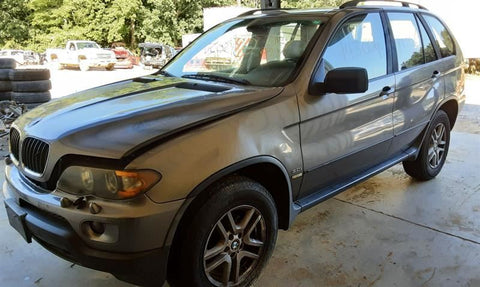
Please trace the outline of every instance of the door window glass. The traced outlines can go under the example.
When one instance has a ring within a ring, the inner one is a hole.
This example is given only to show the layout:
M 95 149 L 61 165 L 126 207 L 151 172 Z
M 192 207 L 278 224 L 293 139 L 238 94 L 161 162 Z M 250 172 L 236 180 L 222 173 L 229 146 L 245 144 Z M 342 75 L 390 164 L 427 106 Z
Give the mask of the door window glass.
M 367 14 L 356 16 L 346 21 L 337 31 L 331 40 L 323 56 L 322 67 L 324 71 L 323 78 L 327 72 L 333 69 L 344 67 L 358 67 L 367 69 L 369 79 L 375 78 L 387 74 L 387 66 L 385 42 L 385 38 L 381 19 L 378 13 Z
M 425 29 L 422 24 L 418 21 L 419 25 L 422 39 L 424 51 L 425 61 L 426 63 L 431 62 L 436 60 L 437 58 L 433 45 Z
M 436 42 L 440 50 L 442 57 L 447 57 L 451 55 L 455 55 L 455 48 L 453 40 L 451 36 L 445 26 L 437 19 L 432 16 L 424 15 L 424 17 L 430 27 L 433 34 Z
M 425 63 L 422 43 L 416 20 L 413 14 L 409 13 L 387 13 L 392 30 L 396 48 L 398 65 L 400 70 L 406 69 Z

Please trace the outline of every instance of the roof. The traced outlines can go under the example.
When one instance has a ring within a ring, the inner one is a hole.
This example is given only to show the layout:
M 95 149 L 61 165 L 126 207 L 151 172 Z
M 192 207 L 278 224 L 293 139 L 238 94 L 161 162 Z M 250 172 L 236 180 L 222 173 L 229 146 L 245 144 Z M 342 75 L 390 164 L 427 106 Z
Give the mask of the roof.
M 404 9 L 413 10 L 422 10 L 429 11 L 424 6 L 414 3 L 407 2 L 403 1 L 383 0 L 355 0 L 346 2 L 337 8 L 323 8 L 301 9 L 291 9 L 287 8 L 275 9 L 255 9 L 241 14 L 237 17 L 257 16 L 264 15 L 307 15 L 331 14 L 348 9 L 395 9 L 406 10 Z

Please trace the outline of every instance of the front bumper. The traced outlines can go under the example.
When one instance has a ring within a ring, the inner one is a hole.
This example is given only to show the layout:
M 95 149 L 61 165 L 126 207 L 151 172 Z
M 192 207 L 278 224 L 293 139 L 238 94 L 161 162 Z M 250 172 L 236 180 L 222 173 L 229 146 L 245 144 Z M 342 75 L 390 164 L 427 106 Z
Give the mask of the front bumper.
M 7 164 L 6 169 L 6 180 L 3 187 L 6 208 L 10 223 L 28 242 L 33 238 L 51 252 L 65 259 L 83 266 L 111 273 L 119 279 L 141 285 L 161 284 L 165 281 L 169 247 L 163 245 L 171 222 L 182 202 L 155 204 L 145 197 L 139 202 L 124 203 L 120 202 L 103 202 L 99 200 L 94 201 L 105 208 L 98 214 L 91 214 L 88 208 L 78 209 L 74 207 L 64 208 L 60 206 L 60 196 L 65 196 L 57 191 L 50 193 L 40 193 L 26 183 L 13 164 Z M 103 235 L 94 234 L 86 228 L 86 222 L 92 221 L 101 222 L 109 226 L 114 226 L 113 231 L 109 233 L 107 226 Z M 127 207 L 122 211 L 123 204 Z M 136 213 L 130 209 L 137 209 Z
M 117 60 L 109 59 L 88 59 L 86 60 L 85 60 L 89 67 L 106 67 L 111 66 L 113 67 L 117 62 Z

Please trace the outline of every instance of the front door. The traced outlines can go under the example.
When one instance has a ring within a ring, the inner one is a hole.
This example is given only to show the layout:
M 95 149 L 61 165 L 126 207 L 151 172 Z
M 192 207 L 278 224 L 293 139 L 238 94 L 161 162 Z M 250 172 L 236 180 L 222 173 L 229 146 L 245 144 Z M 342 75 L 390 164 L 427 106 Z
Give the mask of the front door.
M 299 96 L 301 140 L 304 162 L 304 174 L 302 186 L 299 197 L 303 197 L 344 180 L 360 172 L 381 162 L 386 159 L 393 134 L 392 112 L 395 81 L 393 74 L 388 73 L 387 64 L 387 55 L 385 33 L 380 13 L 373 12 L 354 16 L 342 23 L 331 38 L 319 63 L 319 68 L 315 74 L 316 80 L 321 82 L 329 70 L 342 67 L 361 67 L 367 70 L 369 78 L 369 87 L 367 92 L 356 94 L 339 94 L 329 93 L 321 95 L 313 95 L 307 94 Z

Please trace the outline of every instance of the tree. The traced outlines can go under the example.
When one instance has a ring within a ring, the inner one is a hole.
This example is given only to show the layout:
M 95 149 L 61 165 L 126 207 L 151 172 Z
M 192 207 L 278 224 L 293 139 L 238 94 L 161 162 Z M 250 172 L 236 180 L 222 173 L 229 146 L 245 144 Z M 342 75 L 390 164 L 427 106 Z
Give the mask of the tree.
M 113 42 L 123 42 L 133 49 L 141 42 L 158 42 L 177 46 L 181 45 L 181 39 L 183 34 L 199 33 L 203 31 L 203 8 L 236 5 L 240 4 L 248 7 L 259 8 L 261 1 L 257 0 L 92 0 L 0 0 L 0 46 L 9 47 L 27 48 L 38 51 L 43 51 L 47 48 L 62 47 L 68 40 L 83 39 L 93 40 L 104 46 L 108 46 Z M 308 8 L 332 6 L 337 6 L 346 0 L 282 0 L 282 7 L 289 8 Z
M 29 23 L 27 19 L 31 11 L 27 7 L 27 0 L 0 0 L 0 46 L 4 46 L 6 48 L 18 48 L 25 44 L 25 43 L 29 38 Z
M 237 2 L 233 0 L 144 0 L 145 13 L 141 25 L 141 38 L 146 41 L 151 42 L 160 42 L 176 46 L 180 45 L 181 41 L 182 35 L 186 34 L 202 32 L 203 22 L 203 8 L 210 7 L 215 7 L 227 5 L 232 5 Z

